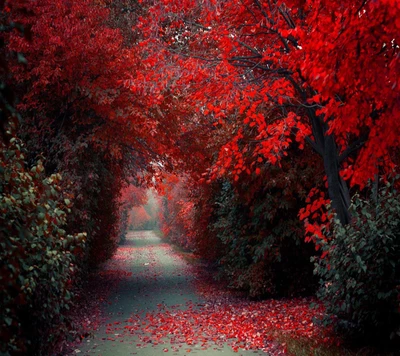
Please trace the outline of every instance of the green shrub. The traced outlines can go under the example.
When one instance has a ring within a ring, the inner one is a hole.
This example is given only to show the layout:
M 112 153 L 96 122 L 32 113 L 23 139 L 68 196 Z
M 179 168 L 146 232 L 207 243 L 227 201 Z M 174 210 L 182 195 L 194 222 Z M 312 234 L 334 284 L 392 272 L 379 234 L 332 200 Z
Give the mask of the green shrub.
M 68 224 L 65 229 L 71 233 L 87 232 L 88 237 L 86 243 L 85 255 L 79 261 L 83 274 L 89 269 L 95 268 L 112 256 L 118 246 L 119 236 L 120 211 L 119 194 L 122 182 L 121 175 L 118 171 L 124 166 L 125 162 L 117 161 L 105 156 L 105 150 L 97 149 L 91 144 L 86 143 L 82 138 L 73 143 L 65 137 L 56 145 L 64 146 L 59 149 L 58 156 L 52 151 L 48 149 L 46 162 L 50 161 L 53 164 L 46 164 L 46 172 L 62 172 L 64 191 L 70 193 L 74 198 L 74 208 L 68 218 Z M 28 140 L 27 147 L 34 147 L 33 142 Z M 53 142 L 57 142 L 57 137 L 52 137 Z
M 220 277 L 230 281 L 230 287 L 246 291 L 253 297 L 278 296 L 289 296 L 307 294 L 315 290 L 316 282 L 313 277 L 310 259 L 314 252 L 313 246 L 303 242 L 303 230 L 297 215 L 300 199 L 283 197 L 278 189 L 259 189 L 248 201 L 236 191 L 229 182 L 224 182 L 216 201 L 216 207 L 214 211 L 215 220 L 211 227 L 223 245 L 222 256 L 219 261 Z
M 353 198 L 351 208 L 352 220 L 349 225 L 343 226 L 337 221 L 332 221 L 332 231 L 327 233 L 327 240 L 321 238 L 317 241 L 321 246 L 324 258 L 315 258 L 315 273 L 321 277 L 319 296 L 325 303 L 328 315 L 325 321 L 329 323 L 335 320 L 338 329 L 352 336 L 385 335 L 395 336 L 400 326 L 399 302 L 400 292 L 400 196 L 388 183 L 377 195 L 372 194 L 370 200 L 362 199 L 358 194 Z
M 61 174 L 54 174 L 49 177 L 45 176 L 43 164 L 40 160 L 32 167 L 28 168 L 25 162 L 26 153 L 20 140 L 13 137 L 9 144 L 1 143 L 0 160 L 0 308 L 0 341 L 2 354 L 47 354 L 49 350 L 66 331 L 65 311 L 69 309 L 72 296 L 70 289 L 75 272 L 77 256 L 84 249 L 86 234 L 68 235 L 63 228 L 67 220 L 67 215 L 72 205 L 70 200 L 60 189 Z

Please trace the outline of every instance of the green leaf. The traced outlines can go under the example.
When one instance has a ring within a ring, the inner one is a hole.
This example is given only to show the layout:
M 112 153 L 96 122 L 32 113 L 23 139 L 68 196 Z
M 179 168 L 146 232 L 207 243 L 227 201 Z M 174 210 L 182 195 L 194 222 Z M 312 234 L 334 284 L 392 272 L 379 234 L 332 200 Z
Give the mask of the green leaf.
M 28 62 L 24 56 L 22 55 L 24 54 L 18 53 L 17 56 L 18 62 L 22 64 L 28 64 Z

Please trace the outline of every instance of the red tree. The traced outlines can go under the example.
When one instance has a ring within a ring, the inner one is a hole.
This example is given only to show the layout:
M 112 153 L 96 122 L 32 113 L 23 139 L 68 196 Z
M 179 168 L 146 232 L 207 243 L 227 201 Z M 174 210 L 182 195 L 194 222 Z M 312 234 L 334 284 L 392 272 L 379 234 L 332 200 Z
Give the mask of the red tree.
M 247 0 L 240 3 L 216 1 L 201 2 L 193 1 L 159 1 L 150 7 L 150 16 L 145 18 L 141 25 L 153 46 L 165 56 L 169 53 L 168 67 L 157 65 L 159 72 L 177 73 L 178 69 L 173 70 L 172 62 L 180 70 L 181 78 L 173 84 L 177 87 L 185 87 L 185 100 L 207 117 L 217 126 L 224 125 L 233 135 L 220 151 L 218 163 L 212 170 L 212 177 L 228 172 L 235 178 L 246 172 L 260 172 L 259 168 L 267 162 L 276 165 L 287 152 L 288 147 L 294 144 L 301 150 L 306 142 L 321 156 L 327 178 L 329 197 L 340 221 L 346 224 L 349 220 L 348 208 L 350 201 L 349 186 L 345 181 L 362 186 L 377 173 L 389 173 L 393 170 L 392 151 L 398 149 L 399 126 L 396 121 L 399 111 L 397 78 L 399 74 L 398 20 L 399 6 L 390 1 L 357 1 L 350 3 L 339 0 L 328 3 L 315 0 L 303 1 L 269 1 Z M 253 133 L 249 140 L 244 138 L 244 128 Z M 253 157 L 250 165 L 244 164 L 244 156 Z
M 151 218 L 144 208 L 143 206 L 136 206 L 138 207 L 133 207 L 132 211 L 131 211 L 129 223 L 134 229 L 138 229 L 143 228 L 143 227 L 146 223 L 150 221 Z

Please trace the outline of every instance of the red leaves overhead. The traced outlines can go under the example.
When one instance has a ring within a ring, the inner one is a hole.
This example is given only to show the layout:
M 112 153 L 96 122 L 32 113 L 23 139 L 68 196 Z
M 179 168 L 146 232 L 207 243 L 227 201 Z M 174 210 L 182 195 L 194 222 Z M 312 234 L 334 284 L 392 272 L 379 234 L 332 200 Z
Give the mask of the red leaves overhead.
M 141 16 L 134 20 L 135 42 L 125 47 L 122 32 L 107 25 L 110 15 L 107 3 L 87 0 L 70 2 L 41 0 L 27 5 L 30 12 L 19 11 L 21 3 L 8 2 L 12 19 L 32 27 L 33 39 L 31 44 L 14 33 L 9 38 L 9 49 L 25 53 L 28 61 L 28 67 L 14 66 L 15 78 L 29 88 L 21 106 L 39 119 L 67 116 L 80 125 L 89 125 L 91 130 L 84 138 L 119 160 L 128 155 L 132 158 L 134 170 L 144 170 L 152 175 L 157 183 L 163 180 L 162 171 L 189 172 L 197 181 L 204 172 L 203 180 L 209 182 L 223 175 L 236 183 L 244 176 L 262 174 L 268 165 L 279 165 L 286 156 L 301 154 L 305 144 L 310 144 L 322 158 L 328 179 L 329 196 L 335 209 L 340 208 L 332 182 L 341 176 L 352 184 L 362 186 L 377 173 L 389 174 L 395 167 L 395 152 L 399 147 L 400 88 L 397 82 L 400 72 L 398 37 L 400 10 L 398 2 L 387 0 L 376 2 L 334 0 L 328 3 L 315 0 L 290 0 L 271 3 L 249 0 L 240 2 L 183 0 L 143 1 L 138 12 Z M 190 215 L 191 207 L 188 203 L 182 213 Z M 148 175 L 143 181 L 153 182 Z M 327 167 L 334 167 L 333 174 Z
M 397 81 L 400 72 L 399 49 L 399 21 L 400 5 L 396 2 L 384 0 L 378 3 L 369 1 L 356 1 L 351 3 L 340 1 L 323 2 L 307 1 L 303 9 L 306 9 L 307 24 L 303 26 L 299 22 L 297 28 L 302 29 L 296 33 L 302 48 L 298 53 L 299 62 L 291 67 L 300 71 L 307 81 L 318 93 L 318 101 L 315 96 L 313 102 L 322 104 L 319 112 L 324 113 L 329 122 L 331 132 L 335 134 L 340 148 L 344 151 L 352 137 L 359 137 L 369 132 L 365 147 L 358 156 L 352 178 L 352 184 L 364 185 L 367 179 L 373 177 L 380 167 L 390 171 L 391 167 L 390 149 L 398 146 L 399 126 L 397 122 L 400 108 L 398 100 L 400 93 Z
M 205 4 L 195 1 L 181 1 L 178 6 L 174 1 L 164 1 L 149 5 L 150 16 L 142 19 L 141 26 L 153 45 L 169 64 L 159 62 L 160 69 L 180 77 L 170 86 L 181 95 L 180 100 L 196 112 L 196 122 L 214 126 L 214 131 L 205 136 L 204 147 L 212 146 L 219 151 L 218 157 L 203 165 L 209 176 L 203 178 L 208 181 L 223 175 L 235 182 L 243 175 L 261 172 L 266 163 L 279 165 L 283 157 L 303 149 L 307 142 L 322 158 L 329 184 L 329 196 L 343 223 L 348 222 L 348 203 L 342 205 L 337 199 L 339 187 L 334 185 L 341 175 L 353 185 L 357 184 L 361 186 L 377 172 L 387 174 L 394 169 L 394 150 L 398 150 L 399 127 L 397 118 L 400 112 L 397 79 L 399 75 L 398 19 L 400 14 L 399 6 L 387 0 L 381 3 L 358 1 L 350 3 L 340 0 L 327 3 L 314 0 L 302 1 L 290 0 L 273 3 L 247 0 L 239 4 L 232 2 L 210 1 Z M 340 187 L 348 195 L 346 183 Z
M 128 186 L 122 189 L 120 194 L 121 194 L 120 200 L 122 204 L 127 204 L 131 206 L 140 206 L 146 204 L 148 198 L 146 189 L 132 185 L 128 185 Z
M 162 54 L 150 55 L 150 42 L 144 48 L 137 46 L 126 47 L 126 33 L 118 28 L 121 24 L 115 22 L 109 2 L 87 0 L 81 1 L 60 1 L 41 0 L 34 2 L 9 2 L 11 20 L 31 28 L 33 41 L 29 42 L 14 32 L 7 37 L 8 50 L 22 52 L 29 63 L 25 66 L 15 63 L 12 69 L 15 79 L 26 87 L 26 94 L 20 107 L 35 128 L 35 135 L 47 136 L 45 130 L 64 130 L 80 136 L 86 147 L 90 145 L 104 151 L 115 160 L 121 161 L 128 156 L 134 162 L 130 168 L 136 172 L 142 170 L 154 175 L 158 179 L 157 172 L 161 169 L 169 169 L 180 160 L 183 153 L 178 143 L 183 130 L 177 120 L 181 114 L 180 105 L 174 105 L 169 86 L 169 80 L 175 80 L 171 71 L 158 72 L 156 62 Z

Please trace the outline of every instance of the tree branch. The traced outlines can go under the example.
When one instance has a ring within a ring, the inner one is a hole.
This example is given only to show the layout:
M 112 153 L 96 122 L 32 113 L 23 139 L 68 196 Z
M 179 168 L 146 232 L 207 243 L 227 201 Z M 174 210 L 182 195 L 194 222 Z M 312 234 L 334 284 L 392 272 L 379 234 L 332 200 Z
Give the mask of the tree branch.
M 338 160 L 340 165 L 344 160 L 348 158 L 350 154 L 360 149 L 365 143 L 367 139 L 368 135 L 363 135 L 350 146 L 340 155 Z
M 256 50 L 250 46 L 243 42 L 239 40 L 237 42 L 249 50 L 256 55 L 262 57 L 260 53 Z
M 305 140 L 308 144 L 309 143 L 316 153 L 318 153 L 321 157 L 323 156 L 323 152 L 321 148 L 321 147 L 318 146 L 316 142 L 312 140 L 309 136 L 305 136 Z

